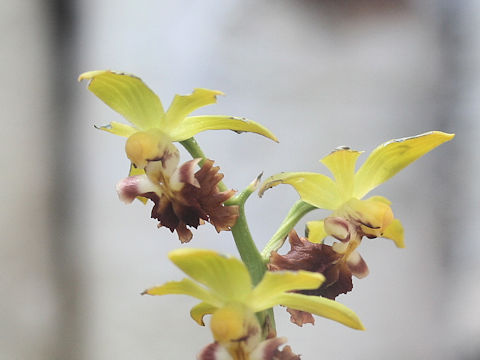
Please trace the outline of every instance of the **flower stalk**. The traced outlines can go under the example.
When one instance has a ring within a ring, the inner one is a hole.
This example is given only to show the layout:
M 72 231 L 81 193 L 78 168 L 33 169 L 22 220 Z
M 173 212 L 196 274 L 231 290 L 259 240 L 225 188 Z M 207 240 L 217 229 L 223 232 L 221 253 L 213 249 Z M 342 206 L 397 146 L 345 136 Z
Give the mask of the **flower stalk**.
M 234 197 L 225 202 L 225 206 L 238 206 L 239 211 L 239 215 L 235 224 L 231 230 L 233 238 L 241 258 L 245 265 L 251 277 L 253 285 L 257 285 L 262 279 L 266 271 L 266 266 L 260 253 L 256 246 L 248 226 L 244 207 L 245 203 L 252 193 L 256 191 L 260 182 L 262 174 L 260 174 L 252 183 Z M 275 323 L 273 309 L 271 308 L 257 314 L 257 317 L 262 327 L 264 337 L 275 332 Z M 180 142 L 193 158 L 202 158 L 199 164 L 201 167 L 206 157 L 197 141 L 193 137 Z M 229 188 L 221 181 L 218 185 L 220 191 L 224 191 Z
M 301 200 L 297 200 L 295 204 L 291 208 L 287 215 L 276 232 L 268 242 L 262 251 L 261 256 L 264 262 L 268 262 L 270 255 L 272 251 L 276 251 L 282 247 L 289 233 L 298 222 L 301 218 L 311 211 L 317 208 Z

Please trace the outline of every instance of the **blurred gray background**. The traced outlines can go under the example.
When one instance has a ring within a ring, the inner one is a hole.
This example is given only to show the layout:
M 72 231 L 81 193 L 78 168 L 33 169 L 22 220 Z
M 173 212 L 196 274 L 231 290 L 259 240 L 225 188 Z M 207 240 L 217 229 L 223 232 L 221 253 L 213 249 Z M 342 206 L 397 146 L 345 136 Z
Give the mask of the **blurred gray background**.
M 141 297 L 142 289 L 184 276 L 167 261 L 167 252 L 180 246 L 176 238 L 149 218 L 150 207 L 137 203 L 127 206 L 118 201 L 114 186 L 127 172 L 128 162 L 123 152 L 124 139 L 95 130 L 92 125 L 123 120 L 76 81 L 78 75 L 86 70 L 113 69 L 140 75 L 168 106 L 175 93 L 188 93 L 195 87 L 215 88 L 227 93 L 217 104 L 196 112 L 245 116 L 268 126 L 280 139 L 279 145 L 256 135 L 214 131 L 197 136 L 206 153 L 222 167 L 228 186 L 241 190 L 262 170 L 267 176 L 282 171 L 326 171 L 317 161 L 340 144 L 367 151 L 387 140 L 435 130 L 457 133 L 456 138 L 418 161 L 374 192 L 391 198 L 395 215 L 404 222 L 407 248 L 399 251 L 388 239 L 365 240 L 360 251 L 368 263 L 372 274 L 355 284 L 354 292 L 337 299 L 356 310 L 368 330 L 360 333 L 319 317 L 315 326 L 298 327 L 290 323 L 284 309 L 277 311 L 278 331 L 304 359 L 480 359 L 480 345 L 479 232 L 479 153 L 480 3 L 473 0 L 391 1 L 277 0 L 129 1 L 125 0 L 45 1 L 0 1 L 0 104 L 2 112 L 1 242 L 0 257 L 0 360 L 190 359 L 212 339 L 209 330 L 195 325 L 187 313 L 196 300 L 183 296 Z M 260 248 L 270 237 L 298 195 L 286 185 L 269 191 L 261 200 L 253 196 L 246 208 L 252 232 Z M 237 254 L 229 233 L 217 235 L 212 226 L 201 226 L 188 246 L 214 248 L 226 253 Z M 305 220 L 324 216 L 319 210 Z M 303 231 L 304 220 L 296 229 Z

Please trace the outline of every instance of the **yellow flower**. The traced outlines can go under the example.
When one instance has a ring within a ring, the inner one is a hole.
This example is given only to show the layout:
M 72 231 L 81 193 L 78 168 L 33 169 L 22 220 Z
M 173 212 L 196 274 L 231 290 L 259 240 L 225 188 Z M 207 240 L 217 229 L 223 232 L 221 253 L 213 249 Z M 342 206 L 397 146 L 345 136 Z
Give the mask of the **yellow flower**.
M 331 172 L 334 179 L 322 174 L 303 172 L 288 172 L 275 175 L 266 180 L 259 191 L 261 196 L 267 189 L 280 184 L 290 184 L 295 188 L 303 201 L 318 208 L 328 209 L 333 211 L 331 216 L 321 221 L 308 222 L 309 240 L 313 242 L 322 242 L 327 235 L 331 235 L 345 243 L 349 242 L 351 237 L 366 236 L 370 238 L 382 236 L 393 240 L 398 247 L 404 247 L 403 227 L 399 220 L 394 218 L 389 199 L 379 196 L 375 196 L 368 199 L 362 200 L 368 193 L 414 161 L 443 143 L 452 139 L 455 135 L 434 131 L 411 137 L 391 140 L 375 148 L 360 168 L 355 172 L 355 166 L 357 159 L 361 152 L 344 147 L 337 149 L 325 157 L 321 161 Z M 339 253 L 347 251 L 340 242 L 335 248 Z M 352 246 L 348 251 L 350 255 L 356 246 Z
M 219 191 L 218 184 L 223 177 L 218 167 L 212 167 L 213 161 L 206 161 L 206 168 L 195 172 L 194 169 L 201 159 L 196 159 L 179 166 L 180 154 L 173 142 L 186 140 L 200 132 L 210 130 L 230 129 L 236 132 L 254 132 L 276 141 L 278 140 L 270 131 L 258 123 L 242 118 L 220 115 L 188 116 L 196 109 L 216 102 L 216 97 L 223 92 L 206 89 L 195 89 L 191 95 L 176 95 L 167 111 L 164 111 L 160 98 L 137 76 L 105 70 L 87 72 L 80 75 L 79 80 L 89 80 L 88 89 L 114 110 L 124 116 L 132 125 L 123 124 L 113 121 L 108 125 L 99 127 L 99 129 L 127 138 L 125 151 L 132 164 L 129 177 L 121 181 L 117 187 L 120 198 L 126 202 L 130 202 L 137 198 L 146 203 L 148 197 L 154 204 L 151 217 L 159 220 L 159 224 L 177 232 L 182 242 L 190 241 L 192 234 L 188 227 L 196 227 L 206 221 L 211 222 L 218 231 L 231 229 L 239 214 L 236 206 L 227 207 L 222 204 L 235 194 L 233 190 Z
M 244 263 L 234 257 L 227 257 L 210 250 L 182 248 L 169 253 L 170 260 L 186 274 L 190 277 L 179 281 L 173 281 L 146 290 L 143 294 L 156 295 L 178 294 L 189 295 L 202 301 L 191 309 L 190 314 L 197 323 L 204 326 L 203 318 L 207 314 L 212 314 L 210 325 L 216 343 L 208 345 L 199 355 L 199 359 L 252 359 L 271 359 L 274 350 L 287 341 L 283 338 L 262 339 L 262 331 L 254 314 L 278 305 L 305 311 L 334 320 L 355 329 L 363 329 L 363 325 L 355 313 L 344 305 L 329 299 L 290 292 L 301 289 L 317 289 L 325 279 L 323 275 L 305 271 L 291 272 L 287 271 L 271 272 L 267 271 L 258 285 L 254 287 L 248 271 Z
M 155 295 L 178 294 L 189 295 L 202 301 L 193 307 L 190 313 L 193 319 L 200 325 L 204 326 L 203 317 L 207 314 L 213 314 L 221 309 L 229 308 L 238 311 L 257 313 L 278 305 L 287 306 L 291 308 L 305 311 L 334 320 L 355 329 L 363 329 L 363 326 L 355 313 L 344 305 L 328 299 L 304 295 L 290 292 L 294 290 L 318 288 L 324 280 L 324 276 L 320 274 L 304 271 L 291 272 L 287 271 L 273 272 L 267 271 L 258 285 L 254 287 L 248 271 L 244 263 L 234 257 L 227 257 L 210 250 L 184 248 L 175 250 L 169 253 L 169 259 L 186 274 L 191 277 L 178 281 L 172 281 L 160 286 L 150 288 L 143 294 Z
M 197 360 L 261 360 L 284 359 L 298 359 L 299 357 L 285 349 L 281 351 L 277 348 L 286 342 L 286 338 L 271 337 L 262 341 L 262 331 L 258 321 L 254 313 L 240 304 L 232 304 L 219 309 L 213 313 L 210 324 L 213 336 L 215 341 L 205 347 L 197 356 Z
M 169 140 L 173 142 L 187 140 L 202 131 L 228 129 L 237 132 L 254 132 L 276 141 L 278 140 L 269 130 L 256 122 L 237 117 L 220 115 L 211 115 L 189 116 L 193 111 L 203 106 L 215 103 L 217 95 L 224 95 L 220 91 L 205 89 L 195 89 L 191 95 L 176 95 L 167 111 L 165 113 L 162 103 L 156 94 L 139 78 L 133 75 L 104 70 L 85 72 L 79 76 L 79 80 L 90 80 L 88 89 L 115 111 L 124 116 L 133 126 L 112 121 L 109 125 L 99 127 L 99 129 L 121 136 L 129 138 L 126 148 L 128 157 L 138 167 L 143 169 L 146 161 L 161 157 L 163 149 L 168 146 Z

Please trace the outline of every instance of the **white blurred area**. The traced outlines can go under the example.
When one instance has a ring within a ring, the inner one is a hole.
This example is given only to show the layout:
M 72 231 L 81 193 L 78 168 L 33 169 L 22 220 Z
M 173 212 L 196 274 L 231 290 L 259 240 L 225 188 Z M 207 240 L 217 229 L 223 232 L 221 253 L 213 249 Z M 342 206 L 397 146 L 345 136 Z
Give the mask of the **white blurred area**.
M 340 144 L 368 152 L 386 140 L 437 130 L 457 133 L 455 139 L 422 158 L 374 192 L 392 199 L 395 215 L 405 224 L 407 249 L 399 250 L 386 239 L 365 240 L 360 250 L 372 271 L 366 279 L 354 281 L 354 292 L 337 298 L 357 312 L 368 330 L 358 332 L 318 317 L 315 326 L 300 328 L 290 323 L 284 309 L 277 311 L 278 332 L 303 359 L 480 359 L 480 289 L 479 196 L 479 166 L 480 26 L 480 4 L 475 1 L 366 1 L 301 0 L 255 1 L 149 1 L 101 0 L 41 2 L 0 2 L 1 71 L 0 102 L 2 113 L 2 185 L 0 272 L 0 360 L 194 359 L 197 352 L 212 339 L 208 329 L 197 326 L 187 315 L 196 300 L 183 296 L 141 297 L 140 292 L 150 286 L 184 277 L 167 259 L 167 252 L 181 246 L 176 237 L 149 218 L 150 206 L 122 204 L 117 198 L 114 186 L 128 172 L 123 139 L 95 130 L 93 125 L 123 120 L 75 80 L 82 71 L 108 68 L 137 74 L 157 91 L 166 108 L 175 93 L 188 93 L 195 87 L 219 89 L 228 95 L 198 113 L 238 115 L 256 120 L 271 129 L 281 141 L 278 145 L 257 135 L 216 132 L 198 134 L 197 141 L 224 171 L 226 185 L 241 190 L 263 170 L 266 176 L 282 171 L 326 171 L 317 161 Z M 268 191 L 262 199 L 253 196 L 246 207 L 252 233 L 260 248 L 269 239 L 297 197 L 293 189 L 283 186 Z M 236 255 L 230 233 L 216 234 L 208 224 L 195 231 L 190 247 L 205 247 Z M 325 214 L 319 211 L 309 214 L 308 221 Z M 302 234 L 305 220 L 295 228 Z

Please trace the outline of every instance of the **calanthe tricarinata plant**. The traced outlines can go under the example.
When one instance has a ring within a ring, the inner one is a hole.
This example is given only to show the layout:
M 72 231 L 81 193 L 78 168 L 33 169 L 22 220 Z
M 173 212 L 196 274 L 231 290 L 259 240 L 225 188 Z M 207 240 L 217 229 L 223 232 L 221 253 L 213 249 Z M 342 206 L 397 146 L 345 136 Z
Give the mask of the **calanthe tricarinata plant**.
M 159 221 L 158 225 L 176 233 L 182 244 L 193 240 L 193 230 L 207 221 L 218 231 L 231 231 L 241 259 L 220 254 L 214 250 L 183 248 L 169 252 L 169 259 L 189 277 L 144 290 L 145 295 L 181 294 L 197 298 L 200 302 L 189 311 L 196 324 L 205 326 L 205 315 L 211 315 L 209 323 L 214 341 L 200 350 L 196 358 L 202 360 L 291 360 L 300 359 L 286 343 L 286 338 L 277 336 L 272 308 L 279 305 L 286 307 L 292 322 L 300 326 L 306 323 L 314 323 L 314 315 L 333 320 L 354 329 L 363 330 L 362 322 L 353 311 L 335 300 L 339 294 L 350 292 L 353 288 L 352 275 L 362 279 L 369 274 L 367 265 L 357 250 L 363 239 L 379 237 L 390 239 L 400 248 L 405 247 L 403 225 L 394 216 L 389 200 L 381 196 L 365 197 L 368 193 L 414 161 L 443 143 L 452 139 L 454 135 L 436 131 L 389 141 L 377 147 L 356 171 L 356 161 L 361 152 L 344 147 L 336 149 L 321 160 L 334 177 L 306 172 L 284 172 L 270 177 L 261 184 L 259 177 L 239 193 L 225 187 L 219 167 L 206 157 L 193 136 L 202 131 L 227 129 L 235 131 L 256 133 L 277 142 L 275 135 L 262 125 L 244 118 L 222 115 L 190 115 L 198 108 L 215 103 L 220 91 L 196 88 L 191 95 L 176 95 L 166 112 L 157 95 L 137 76 L 104 70 L 83 73 L 78 80 L 89 80 L 88 89 L 130 123 L 113 122 L 97 128 L 126 138 L 125 151 L 130 163 L 130 174 L 116 185 L 119 198 L 128 204 L 135 199 L 153 203 L 151 217 Z M 259 188 L 260 197 L 268 189 L 281 184 L 292 185 L 300 196 L 263 250 L 259 251 L 249 230 L 244 210 L 245 201 Z M 331 214 L 322 220 L 308 222 L 305 237 L 299 237 L 293 228 L 303 216 L 317 208 L 330 210 Z M 194 158 L 181 164 L 176 143 L 180 143 Z M 277 253 L 289 237 L 290 250 L 284 255 Z M 332 245 L 323 243 L 327 235 L 334 238 Z

